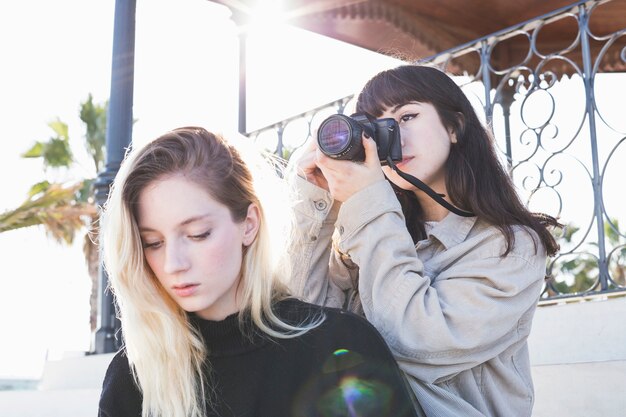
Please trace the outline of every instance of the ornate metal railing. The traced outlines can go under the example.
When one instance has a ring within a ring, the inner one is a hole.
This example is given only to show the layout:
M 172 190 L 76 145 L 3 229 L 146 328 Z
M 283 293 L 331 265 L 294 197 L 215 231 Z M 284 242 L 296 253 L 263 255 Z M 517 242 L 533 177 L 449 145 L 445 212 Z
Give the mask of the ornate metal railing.
M 543 301 L 626 291 L 626 235 L 623 229 L 626 218 L 621 172 L 626 164 L 626 115 L 622 101 L 626 95 L 626 73 L 602 73 L 608 60 L 617 60 L 622 69 L 626 60 L 626 28 L 605 34 L 594 34 L 589 26 L 594 13 L 611 0 L 580 2 L 439 54 L 423 61 L 437 66 L 453 75 L 464 74 L 455 78 L 493 131 L 503 159 L 520 193 L 531 209 L 556 216 L 567 226 L 559 235 L 561 253 L 547 263 L 549 277 L 542 294 Z M 285 158 L 310 137 L 312 128 L 333 112 L 342 113 L 351 107 L 354 97 L 349 96 L 251 133 L 250 137 Z M 539 48 L 542 31 L 554 24 L 575 26 L 571 43 L 548 53 Z M 517 64 L 499 69 L 499 59 L 508 45 L 521 39 L 526 41 Z M 475 68 L 471 74 L 467 68 Z

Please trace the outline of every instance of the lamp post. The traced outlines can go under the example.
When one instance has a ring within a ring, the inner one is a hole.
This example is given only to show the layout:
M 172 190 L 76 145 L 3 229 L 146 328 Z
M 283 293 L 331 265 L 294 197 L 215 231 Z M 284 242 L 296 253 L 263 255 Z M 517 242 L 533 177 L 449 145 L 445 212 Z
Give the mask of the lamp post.
M 116 0 L 115 9 L 110 98 L 107 118 L 106 141 L 106 161 L 104 170 L 99 173 L 95 185 L 95 196 L 97 205 L 101 207 L 106 201 L 111 183 L 117 173 L 125 154 L 125 149 L 131 144 L 133 115 L 132 109 L 133 99 L 136 0 Z M 107 353 L 114 352 L 120 348 L 121 341 L 116 338 L 116 334 L 120 328 L 120 323 L 116 316 L 113 295 L 107 290 L 108 278 L 100 261 L 98 287 L 98 303 L 99 307 L 97 329 L 95 333 L 95 353 Z
M 238 104 L 238 131 L 244 135 L 247 133 L 247 87 L 246 82 L 247 74 L 246 76 L 247 66 L 247 32 L 243 31 L 239 34 L 239 86 L 238 95 L 239 99 Z

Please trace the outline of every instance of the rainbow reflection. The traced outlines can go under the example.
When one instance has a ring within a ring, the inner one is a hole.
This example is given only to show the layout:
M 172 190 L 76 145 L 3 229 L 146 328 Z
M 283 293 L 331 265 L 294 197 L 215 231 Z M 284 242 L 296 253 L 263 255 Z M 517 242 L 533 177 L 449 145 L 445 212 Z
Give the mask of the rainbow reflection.
M 293 416 L 341 417 L 395 417 L 407 411 L 403 407 L 398 405 L 395 393 L 390 384 L 393 379 L 398 377 L 393 373 L 394 368 L 375 360 L 369 360 L 360 353 L 352 349 L 340 348 L 329 353 L 321 368 L 319 373 L 313 375 L 301 388 L 294 399 Z
M 360 401 L 370 402 L 374 400 L 375 394 L 371 384 L 367 384 L 357 378 L 352 377 L 348 377 L 341 381 L 339 389 L 342 391 L 343 397 L 347 407 L 350 412 L 349 416 L 357 416 L 355 406 L 359 404 Z
M 338 385 L 327 391 L 322 397 L 319 402 L 321 415 L 327 417 L 343 416 L 356 417 L 375 416 L 380 417 L 389 415 L 392 392 L 385 384 L 375 380 L 364 379 L 352 376 L 345 376 L 339 381 Z
M 337 349 L 334 353 L 333 351 L 333 355 L 338 356 L 340 356 L 349 353 L 349 350 L 345 349 Z

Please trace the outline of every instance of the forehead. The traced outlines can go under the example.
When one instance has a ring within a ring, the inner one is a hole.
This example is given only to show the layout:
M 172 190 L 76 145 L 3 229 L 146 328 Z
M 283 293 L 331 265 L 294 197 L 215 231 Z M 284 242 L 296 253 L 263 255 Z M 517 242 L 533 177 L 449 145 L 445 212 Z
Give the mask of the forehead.
M 182 224 L 190 218 L 201 216 L 220 217 L 230 214 L 228 208 L 214 198 L 202 187 L 185 177 L 177 175 L 153 181 L 140 192 L 136 209 L 137 220 L 138 226 L 151 228 L 166 227 Z

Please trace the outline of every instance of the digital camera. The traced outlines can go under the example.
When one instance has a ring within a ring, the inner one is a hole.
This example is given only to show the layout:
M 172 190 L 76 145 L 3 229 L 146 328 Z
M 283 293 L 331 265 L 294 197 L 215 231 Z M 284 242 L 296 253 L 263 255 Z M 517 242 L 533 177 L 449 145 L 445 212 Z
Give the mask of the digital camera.
M 362 134 L 364 133 L 375 141 L 377 145 L 378 156 L 381 164 L 386 165 L 389 157 L 394 161 L 398 162 L 402 160 L 402 156 L 399 125 L 393 118 L 376 119 L 366 113 L 356 113 L 350 116 L 339 114 L 332 115 L 323 121 L 318 130 L 317 139 L 320 150 L 326 155 L 332 158 L 342 160 L 365 161 L 365 151 L 362 144 Z

